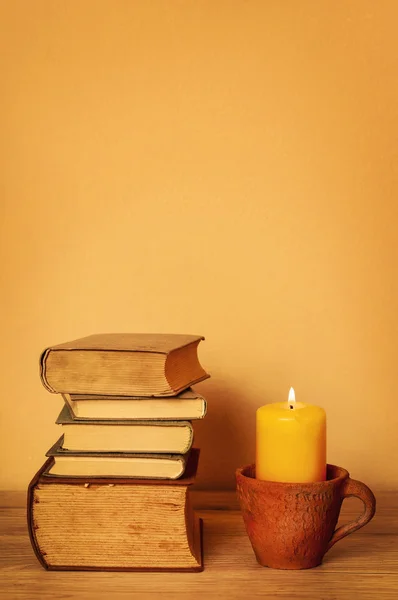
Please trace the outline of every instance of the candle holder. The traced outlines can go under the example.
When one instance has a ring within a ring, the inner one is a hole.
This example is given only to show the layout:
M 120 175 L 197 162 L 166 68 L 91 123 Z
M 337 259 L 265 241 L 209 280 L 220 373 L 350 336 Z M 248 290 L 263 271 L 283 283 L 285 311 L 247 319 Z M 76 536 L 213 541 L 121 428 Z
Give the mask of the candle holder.
M 332 465 L 327 465 L 327 477 L 325 481 L 310 483 L 285 483 L 259 480 L 255 478 L 255 464 L 236 469 L 237 493 L 247 533 L 251 542 L 257 560 L 260 565 L 278 569 L 308 569 L 320 565 L 325 554 L 336 542 L 367 524 L 375 514 L 376 500 L 371 490 L 362 482 L 351 479 L 345 469 Z M 364 513 L 350 523 L 335 529 L 343 500 L 349 496 L 355 496 L 364 503 Z

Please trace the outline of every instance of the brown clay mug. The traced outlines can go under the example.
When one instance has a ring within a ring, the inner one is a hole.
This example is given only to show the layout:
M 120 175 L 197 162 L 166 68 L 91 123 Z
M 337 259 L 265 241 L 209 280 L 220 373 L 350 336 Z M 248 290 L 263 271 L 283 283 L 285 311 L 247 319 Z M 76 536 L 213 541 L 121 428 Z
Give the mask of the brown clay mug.
M 372 519 L 375 513 L 376 501 L 372 491 L 362 482 L 351 479 L 345 469 L 332 465 L 327 465 L 327 481 L 311 483 L 286 483 L 257 480 L 255 476 L 255 465 L 249 465 L 236 470 L 237 492 L 246 529 L 258 562 L 263 566 L 281 569 L 303 569 L 315 567 L 321 564 L 324 554 L 339 540 L 362 527 Z M 335 529 L 343 500 L 350 496 L 358 497 L 364 504 L 364 513 L 350 523 Z

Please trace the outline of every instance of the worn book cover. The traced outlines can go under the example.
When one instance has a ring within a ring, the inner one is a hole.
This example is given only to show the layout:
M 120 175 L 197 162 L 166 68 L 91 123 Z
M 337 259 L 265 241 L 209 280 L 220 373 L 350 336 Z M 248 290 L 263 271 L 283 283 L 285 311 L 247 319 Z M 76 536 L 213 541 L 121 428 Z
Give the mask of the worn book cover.
M 189 487 L 194 483 L 198 464 L 198 450 L 191 453 L 185 475 L 177 481 L 114 479 L 54 477 L 44 475 L 53 459 L 48 459 L 29 485 L 28 496 L 28 524 L 31 543 L 38 559 L 44 568 L 53 570 L 158 571 L 199 571 L 203 569 L 201 522 L 192 509 L 189 497 Z
M 203 419 L 207 411 L 207 404 L 205 398 L 192 389 L 188 389 L 175 396 L 158 398 L 99 395 L 89 394 L 62 394 L 64 401 L 69 407 L 73 419 L 85 421 L 92 420 L 126 420 L 130 419 L 147 420 L 192 420 Z
M 126 477 L 152 479 L 176 479 L 182 476 L 186 469 L 186 465 L 190 455 L 190 451 L 184 454 L 121 452 L 111 451 L 106 453 L 102 452 L 72 451 L 63 448 L 63 435 L 47 452 L 46 456 L 54 458 L 43 475 L 47 476 L 94 477 L 102 478 L 111 477 Z
M 87 394 L 137 396 L 172 396 L 209 376 L 199 363 L 197 349 L 204 336 L 176 334 L 95 334 L 80 339 L 46 348 L 41 356 L 40 369 L 42 383 L 49 391 L 70 394 Z
M 153 421 L 131 420 L 119 420 L 81 421 L 73 419 L 68 406 L 64 405 L 58 417 L 56 422 L 61 425 L 64 437 L 62 447 L 69 450 L 80 451 L 105 452 L 113 451 L 128 452 L 152 452 L 185 454 L 191 447 L 193 440 L 193 428 L 190 422 L 181 420 L 173 421 L 169 420 Z

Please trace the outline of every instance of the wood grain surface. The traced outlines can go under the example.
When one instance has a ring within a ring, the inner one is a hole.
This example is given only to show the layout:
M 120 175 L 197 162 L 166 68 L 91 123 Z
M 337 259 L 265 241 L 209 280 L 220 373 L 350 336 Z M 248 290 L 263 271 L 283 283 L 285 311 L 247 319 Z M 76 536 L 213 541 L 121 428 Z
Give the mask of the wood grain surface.
M 280 571 L 260 567 L 257 563 L 245 531 L 234 492 L 193 492 L 194 504 L 204 521 L 204 555 L 205 569 L 203 573 L 125 573 L 93 572 L 46 572 L 39 564 L 30 545 L 26 524 L 25 509 L 25 494 L 18 492 L 2 492 L 0 498 L 0 600 L 26 599 L 99 600 L 139 599 L 176 600 L 180 599 L 267 598 L 335 600 L 350 600 L 355 596 L 361 600 L 398 599 L 398 492 L 376 492 L 378 504 L 376 516 L 366 527 L 338 543 L 326 555 L 322 565 L 314 569 L 303 571 Z M 340 523 L 348 522 L 363 509 L 359 500 L 349 499 L 344 502 Z

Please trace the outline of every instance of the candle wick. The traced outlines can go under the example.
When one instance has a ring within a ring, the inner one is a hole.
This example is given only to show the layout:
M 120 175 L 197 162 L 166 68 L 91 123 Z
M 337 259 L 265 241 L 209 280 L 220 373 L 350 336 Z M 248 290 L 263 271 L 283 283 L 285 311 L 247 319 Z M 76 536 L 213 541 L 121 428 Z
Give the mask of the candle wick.
M 288 406 L 291 408 L 289 409 L 293 409 L 294 408 L 293 405 Z

